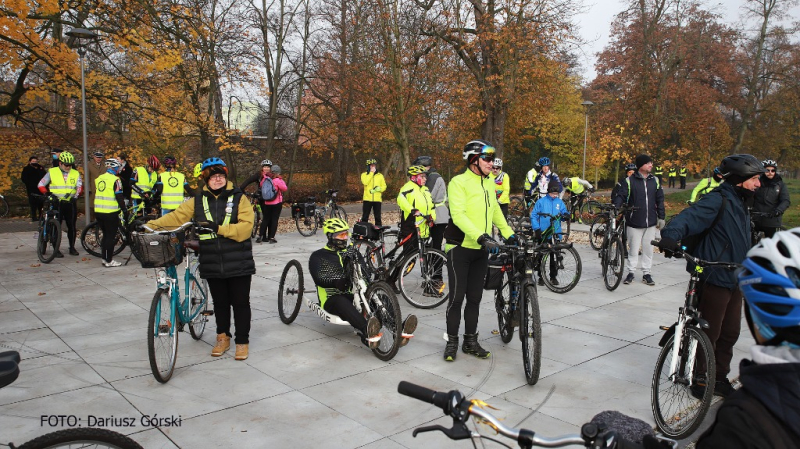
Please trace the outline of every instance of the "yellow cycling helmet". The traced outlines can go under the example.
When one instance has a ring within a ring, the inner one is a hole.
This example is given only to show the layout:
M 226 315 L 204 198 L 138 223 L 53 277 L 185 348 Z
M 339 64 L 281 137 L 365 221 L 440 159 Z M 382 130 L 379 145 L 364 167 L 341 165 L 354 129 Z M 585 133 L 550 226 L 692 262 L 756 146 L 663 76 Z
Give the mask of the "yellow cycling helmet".
M 58 160 L 62 163 L 66 165 L 72 165 L 75 161 L 74 157 L 71 153 L 67 151 L 63 151 L 58 157 Z
M 202 163 L 198 163 L 194 166 L 193 173 L 194 177 L 196 178 L 200 178 L 202 174 Z
M 348 244 L 348 239 L 338 239 L 334 237 L 340 233 L 349 231 L 349 224 L 340 218 L 330 218 L 324 222 L 323 227 L 324 234 L 327 236 L 328 246 L 333 249 L 338 250 L 342 250 L 346 248 Z
M 427 167 L 420 165 L 413 165 L 408 168 L 407 172 L 408 176 L 412 176 L 422 174 L 426 174 L 428 169 Z

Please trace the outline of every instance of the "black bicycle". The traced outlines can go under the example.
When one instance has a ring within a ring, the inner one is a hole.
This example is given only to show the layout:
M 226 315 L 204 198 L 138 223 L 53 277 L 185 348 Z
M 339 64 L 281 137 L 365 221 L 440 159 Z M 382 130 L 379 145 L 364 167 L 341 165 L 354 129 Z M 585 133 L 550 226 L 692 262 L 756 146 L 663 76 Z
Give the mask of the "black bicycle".
M 292 205 L 292 215 L 299 233 L 305 237 L 311 236 L 316 233 L 317 229 L 322 228 L 324 221 L 329 218 L 339 218 L 347 222 L 348 218 L 344 209 L 335 202 L 338 194 L 338 190 L 334 189 L 329 189 L 324 192 L 329 198 L 324 206 L 317 206 L 312 209 L 305 207 L 299 207 L 311 203 L 315 203 L 317 197 L 310 197 L 307 199 L 308 203 L 300 203 Z
M 42 263 L 50 263 L 55 257 L 59 250 L 62 237 L 59 206 L 60 202 L 59 198 L 52 194 L 46 195 L 33 194 L 32 196 L 42 203 L 42 207 L 40 214 L 40 219 L 37 238 L 37 256 Z
M 579 281 L 582 273 L 582 264 L 580 256 L 572 243 L 565 243 L 563 233 L 556 232 L 556 224 L 558 220 L 562 220 L 563 216 L 543 213 L 537 213 L 541 217 L 550 218 L 550 225 L 542 231 L 542 242 L 536 249 L 534 267 L 540 274 L 540 283 L 555 293 L 565 293 L 573 289 Z
M 621 282 L 624 269 L 625 260 L 627 255 L 627 248 L 623 237 L 625 231 L 624 217 L 628 211 L 638 210 L 638 208 L 623 204 L 619 210 L 612 204 L 606 204 L 599 206 L 604 212 L 597 218 L 601 218 L 605 221 L 595 231 L 603 231 L 599 252 L 601 263 L 602 274 L 605 286 L 609 291 L 613 291 L 618 287 Z M 618 223 L 618 217 L 622 217 L 622 223 Z M 590 227 L 590 235 L 592 230 Z

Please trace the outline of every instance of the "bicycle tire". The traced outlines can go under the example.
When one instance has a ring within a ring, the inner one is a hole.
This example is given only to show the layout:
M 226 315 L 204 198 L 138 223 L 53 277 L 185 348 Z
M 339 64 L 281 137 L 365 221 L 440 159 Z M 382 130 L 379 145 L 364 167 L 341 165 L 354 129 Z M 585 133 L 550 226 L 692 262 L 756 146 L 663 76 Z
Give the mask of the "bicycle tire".
M 526 380 L 529 385 L 534 385 L 538 382 L 541 368 L 541 321 L 536 288 L 532 285 L 526 285 L 524 289 L 521 304 L 521 314 L 519 335 L 522 343 L 523 363 Z
M 449 284 L 446 264 L 447 256 L 440 250 L 429 248 L 425 250 L 424 263 L 420 263 L 419 251 L 415 250 L 403 259 L 398 273 L 397 282 L 400 292 L 404 299 L 414 307 L 422 309 L 429 309 L 437 307 L 447 301 Z
M 75 428 L 60 430 L 40 436 L 17 447 L 19 449 L 67 448 L 79 443 L 87 445 L 94 445 L 91 447 L 105 448 L 128 449 L 143 449 L 141 445 L 125 435 L 106 429 L 98 428 L 88 428 Z M 77 447 L 88 447 L 83 445 Z
M 37 239 L 37 256 L 42 263 L 50 263 L 55 257 L 57 251 L 58 251 L 62 237 L 60 222 L 54 218 L 48 218 L 40 229 Z M 48 254 L 48 245 L 50 249 Z
M 509 205 L 509 217 L 514 217 L 521 218 L 527 216 L 524 198 L 518 196 L 514 196 L 510 198 Z
M 103 234 L 98 222 L 94 221 L 84 228 L 81 234 L 81 245 L 88 253 L 96 257 L 102 257 L 102 242 Z M 114 245 L 113 255 L 117 255 L 122 252 L 123 249 L 127 247 L 127 239 L 123 236 L 123 229 L 117 228 L 117 232 Z
M 383 266 L 383 258 L 380 250 L 376 250 L 378 244 L 366 239 L 354 239 L 353 244 L 354 248 L 359 252 L 364 259 L 370 272 L 369 275 L 376 273 L 379 268 Z
M 582 270 L 582 265 L 580 257 L 574 247 L 555 250 L 550 250 L 544 253 L 542 257 L 539 269 L 540 275 L 548 289 L 556 293 L 565 293 L 573 289 L 577 284 L 580 279 Z M 557 261 L 558 267 L 556 277 L 553 278 L 547 274 L 551 259 L 554 255 L 562 257 Z
M 366 292 L 366 296 L 374 315 L 380 320 L 382 336 L 377 347 L 371 350 L 377 358 L 383 361 L 389 361 L 395 356 L 399 349 L 399 345 L 402 331 L 402 319 L 400 307 L 395 293 L 392 287 L 388 283 L 381 281 L 371 283 Z
M 582 204 L 579 210 L 579 216 L 584 222 L 588 222 L 594 219 L 601 210 L 600 205 L 601 203 L 595 200 L 589 200 Z
M 200 340 L 203 334 L 209 317 L 205 314 L 207 312 L 210 299 L 210 295 L 207 280 L 199 278 L 199 263 L 193 260 L 190 264 L 192 277 L 189 288 L 189 299 L 191 302 L 189 328 L 191 336 L 195 340 Z
M 651 385 L 651 405 L 655 421 L 659 429 L 665 436 L 675 439 L 681 439 L 690 435 L 699 427 L 708 411 L 713 397 L 715 374 L 715 364 L 711 342 L 705 333 L 694 327 L 688 327 L 684 329 L 686 342 L 694 340 L 698 345 L 697 351 L 702 354 L 707 367 L 705 372 L 693 372 L 691 381 L 701 376 L 705 377 L 708 385 L 701 399 L 697 399 L 691 394 L 689 385 L 671 380 L 668 371 L 676 335 L 671 336 L 659 353 Z M 685 363 L 678 362 L 678 370 Z M 670 391 L 675 393 L 665 398 Z
M 285 324 L 291 324 L 296 318 L 299 312 L 301 306 L 304 289 L 303 271 L 300 263 L 296 260 L 292 260 L 285 265 L 280 279 L 278 295 L 278 310 L 281 321 Z M 296 273 L 296 276 L 291 273 L 293 269 Z
M 589 242 L 591 247 L 595 250 L 600 250 L 606 232 L 606 228 L 608 225 L 608 218 L 601 215 L 594 218 L 590 224 L 589 233 Z
M 623 276 L 625 260 L 623 243 L 619 235 L 614 235 L 608 243 L 605 253 L 602 267 L 604 283 L 606 287 L 609 291 L 614 291 L 620 284 Z
M 262 218 L 262 214 L 260 206 L 254 205 L 254 223 L 253 228 L 251 232 L 251 238 L 255 238 L 258 237 L 261 222 Z
M 0 197 L 0 218 L 2 218 L 6 216 L 9 212 L 9 205 L 5 197 Z
M 513 339 L 514 328 L 512 320 L 511 290 L 513 286 L 508 271 L 504 276 L 503 286 L 495 291 L 495 306 L 498 322 L 498 329 L 501 340 L 505 343 L 509 343 Z
M 317 230 L 317 221 L 316 216 L 310 217 L 295 217 L 295 221 L 298 232 L 304 237 L 308 237 L 315 234 Z
M 155 379 L 161 383 L 166 383 L 172 376 L 176 363 L 178 343 L 178 326 L 171 322 L 172 308 L 168 290 L 160 287 L 156 292 L 152 301 L 148 321 L 148 356 L 152 373 Z M 167 334 L 165 337 L 160 336 L 165 330 Z M 156 334 L 160 335 L 156 339 Z
M 346 222 L 348 222 L 348 217 L 346 212 L 343 207 L 342 207 L 337 204 L 331 210 L 330 214 L 330 218 L 339 218 L 345 221 Z

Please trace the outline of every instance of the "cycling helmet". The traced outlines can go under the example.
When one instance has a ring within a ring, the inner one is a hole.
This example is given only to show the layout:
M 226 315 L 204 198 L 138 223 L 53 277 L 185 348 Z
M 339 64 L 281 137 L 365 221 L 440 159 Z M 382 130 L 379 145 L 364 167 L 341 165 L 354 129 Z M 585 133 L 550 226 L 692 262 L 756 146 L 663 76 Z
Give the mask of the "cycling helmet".
M 218 157 L 211 157 L 209 158 L 208 158 L 202 162 L 201 169 L 204 170 L 209 167 L 214 166 L 221 165 L 222 167 L 226 167 L 226 165 L 224 161 Z
M 273 164 L 271 160 L 267 159 L 261 161 L 261 166 L 270 166 L 270 168 Z
M 349 230 L 349 224 L 340 218 L 329 218 L 323 224 L 323 231 L 328 240 L 328 246 L 337 250 L 342 250 L 349 244 L 347 239 L 342 240 L 334 238 L 335 235 Z
M 71 165 L 75 162 L 75 158 L 74 157 L 71 153 L 67 151 L 62 151 L 58 157 L 58 160 L 62 163 L 66 165 Z
M 495 152 L 495 148 L 488 142 L 483 140 L 472 140 L 466 144 L 462 152 L 463 159 L 471 163 L 474 159 L 470 156 L 486 155 L 494 156 Z
M 164 158 L 163 162 L 166 168 L 167 167 L 173 167 L 176 165 L 177 161 L 175 157 L 170 155 L 169 155 Z
M 547 166 L 551 165 L 551 162 L 549 158 L 547 157 L 542 157 L 538 160 L 538 164 L 543 167 L 543 166 Z
M 160 166 L 160 162 L 158 158 L 156 156 L 152 155 L 147 159 L 147 164 L 154 170 L 158 170 Z
M 228 170 L 226 165 L 223 160 L 217 157 L 212 157 L 203 161 L 201 168 L 202 168 L 202 177 L 205 182 L 209 182 L 208 181 L 212 175 L 220 173 L 220 174 L 224 173 L 227 177 Z
M 571 184 L 571 178 L 567 177 L 563 179 L 562 178 L 562 182 L 564 186 L 570 186 Z
M 407 172 L 408 176 L 413 176 L 421 174 L 426 174 L 427 172 L 427 167 L 425 167 L 421 165 L 413 165 L 408 168 Z
M 374 164 L 378 165 L 377 164 L 377 160 L 373 158 L 371 158 L 366 160 L 366 165 L 368 166 Z
M 744 268 L 738 275 L 739 285 L 747 304 L 750 319 L 747 323 L 755 327 L 762 336 L 768 340 L 767 344 L 779 344 L 786 342 L 795 347 L 800 347 L 800 227 L 791 230 L 778 232 L 771 238 L 762 239 L 759 244 L 749 250 L 743 263 Z
M 194 177 L 197 178 L 201 177 L 202 173 L 202 165 L 201 163 L 197 163 L 194 167 L 193 172 Z
M 715 167 L 713 170 L 713 174 L 721 176 L 722 175 L 719 167 Z
M 767 159 L 763 161 L 762 162 L 762 166 L 763 164 L 764 168 L 768 167 L 772 167 L 777 168 L 777 162 L 771 159 Z
M 493 162 L 493 167 L 503 168 L 503 163 L 502 159 L 498 158 L 495 158 Z
M 425 155 L 423 156 L 418 156 L 412 163 L 412 165 L 421 165 L 426 167 L 430 167 L 432 164 L 432 157 L 430 156 Z
M 119 173 L 117 172 L 121 169 L 121 165 L 120 162 L 116 159 L 110 158 L 105 160 L 104 164 L 107 169 L 110 169 L 114 171 L 114 173 Z
M 720 165 L 721 174 L 726 181 L 735 185 L 743 182 L 757 175 L 763 174 L 765 171 L 763 165 L 754 156 L 747 154 L 736 154 L 724 158 Z
M 632 163 L 627 163 L 624 168 L 626 172 L 629 171 L 633 171 L 637 170 L 636 165 Z

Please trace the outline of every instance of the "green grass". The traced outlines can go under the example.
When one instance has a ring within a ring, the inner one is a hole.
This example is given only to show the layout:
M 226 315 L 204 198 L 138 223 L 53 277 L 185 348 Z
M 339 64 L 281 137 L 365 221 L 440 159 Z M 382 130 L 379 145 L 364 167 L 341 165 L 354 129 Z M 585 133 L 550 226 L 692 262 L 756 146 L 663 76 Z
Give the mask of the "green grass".
M 791 205 L 788 210 L 784 213 L 782 222 L 785 227 L 789 229 L 800 226 L 800 180 L 784 178 L 784 182 L 789 190 Z M 687 189 L 665 195 L 665 206 L 667 219 L 687 207 L 686 201 L 691 197 L 691 190 Z

